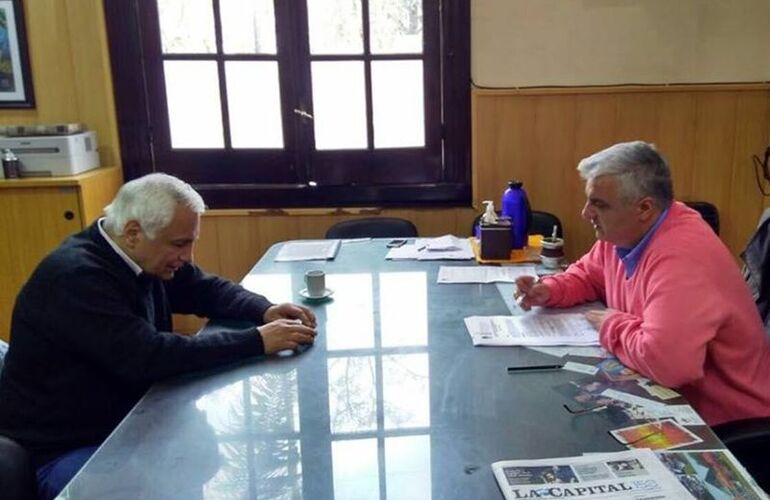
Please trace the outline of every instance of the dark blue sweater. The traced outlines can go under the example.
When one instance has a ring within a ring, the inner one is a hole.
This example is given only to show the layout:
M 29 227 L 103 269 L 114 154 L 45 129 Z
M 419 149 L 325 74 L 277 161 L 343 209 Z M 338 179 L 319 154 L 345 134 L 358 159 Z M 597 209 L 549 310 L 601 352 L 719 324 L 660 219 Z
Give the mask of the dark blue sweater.
M 253 327 L 239 331 L 206 335 L 182 336 L 171 332 L 171 313 L 191 313 L 199 316 L 248 320 L 261 325 L 264 312 L 271 304 L 268 300 L 224 279 L 205 273 L 193 264 L 183 266 L 169 282 L 142 275 L 138 277 L 110 246 L 94 225 L 71 237 L 41 262 L 19 294 L 13 312 L 10 347 L 0 381 L 0 434 L 13 438 L 29 449 L 39 465 L 70 449 L 101 443 L 154 382 L 178 374 L 217 366 L 265 353 L 262 339 Z

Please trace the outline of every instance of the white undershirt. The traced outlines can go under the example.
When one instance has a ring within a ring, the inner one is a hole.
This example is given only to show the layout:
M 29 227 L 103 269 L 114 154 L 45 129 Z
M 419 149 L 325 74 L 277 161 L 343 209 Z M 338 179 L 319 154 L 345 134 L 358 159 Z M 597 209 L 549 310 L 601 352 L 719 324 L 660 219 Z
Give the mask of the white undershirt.
M 100 233 L 108 243 L 111 247 L 134 272 L 137 276 L 142 273 L 142 268 L 125 253 L 112 239 L 107 232 L 103 228 L 104 217 L 98 219 L 97 224 Z

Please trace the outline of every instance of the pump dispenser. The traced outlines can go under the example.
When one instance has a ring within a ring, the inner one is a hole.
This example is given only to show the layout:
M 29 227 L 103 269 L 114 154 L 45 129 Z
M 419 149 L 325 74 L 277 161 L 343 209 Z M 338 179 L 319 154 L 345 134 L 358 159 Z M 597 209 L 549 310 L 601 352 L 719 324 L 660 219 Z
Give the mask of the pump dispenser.
M 495 224 L 498 218 L 495 211 L 494 202 L 490 200 L 487 200 L 482 202 L 485 206 L 485 210 L 481 218 L 481 222 L 484 224 Z

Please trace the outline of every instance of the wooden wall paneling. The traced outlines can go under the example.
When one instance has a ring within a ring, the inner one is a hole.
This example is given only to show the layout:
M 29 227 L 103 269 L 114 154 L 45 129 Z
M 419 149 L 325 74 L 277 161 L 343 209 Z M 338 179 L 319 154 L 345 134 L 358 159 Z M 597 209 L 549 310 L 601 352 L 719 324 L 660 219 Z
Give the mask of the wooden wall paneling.
M 732 177 L 731 173 L 735 144 L 737 98 L 736 92 L 709 92 L 696 95 L 696 112 L 695 135 L 696 147 L 694 156 L 695 160 L 692 180 L 693 190 L 690 194 L 691 199 L 708 201 L 716 205 L 720 214 L 720 219 L 724 220 L 726 226 L 732 223 L 733 217 L 738 216 L 729 210 L 729 203 Z M 726 241 L 731 250 L 734 251 L 738 242 Z
M 112 81 L 102 0 L 79 0 L 75 2 L 61 2 L 66 10 L 66 23 L 69 28 L 70 53 L 73 76 L 72 80 L 77 104 L 77 119 L 96 131 L 100 157 L 102 165 L 120 165 L 121 159 L 117 130 Z
M 12 119 L 19 118 L 18 123 L 36 123 L 77 121 L 77 97 L 73 83 L 72 50 L 70 43 L 70 35 L 66 11 L 68 2 L 62 2 L 55 0 L 41 0 L 32 2 L 24 2 L 32 78 L 34 87 L 36 106 L 35 110 L 17 110 L 3 113 L 10 120 L 5 123 L 16 123 Z
M 726 212 L 732 215 L 728 224 L 721 224 L 722 239 L 731 243 L 731 250 L 736 254 L 742 251 L 755 228 L 763 207 L 762 195 L 756 185 L 752 155 L 757 154 L 761 157 L 766 145 L 765 138 L 770 125 L 768 121 L 768 107 L 770 103 L 770 92 L 752 91 L 738 94 L 734 153 L 731 167 L 732 173 L 730 197 Z
M 529 162 L 535 166 L 525 176 L 525 185 L 532 207 L 555 213 L 560 217 L 565 228 L 565 243 L 567 237 L 573 238 L 574 230 L 585 225 L 580 219 L 579 211 L 583 202 L 584 192 L 575 169 L 574 159 L 576 147 L 577 99 L 575 95 L 554 95 L 552 96 L 541 96 L 538 100 L 535 123 L 535 157 Z M 576 246 L 574 241 L 567 244 L 565 251 L 570 257 Z
M 392 215 L 410 220 L 417 226 L 420 237 L 430 237 L 441 236 L 447 234 L 453 234 L 461 237 L 470 235 L 470 224 L 466 227 L 459 227 L 455 209 L 441 209 L 433 210 L 422 209 L 418 210 L 406 211 Z
M 622 93 L 616 95 L 617 111 L 616 129 L 613 143 L 641 140 L 648 142 L 654 142 L 657 134 L 657 117 L 659 106 L 659 97 L 656 93 L 641 92 L 637 93 Z
M 473 132 L 474 142 L 472 146 L 475 160 L 473 169 L 475 174 L 474 191 L 474 207 L 478 210 L 482 209 L 481 201 L 489 199 L 494 201 L 498 208 L 508 180 L 521 177 L 536 168 L 534 150 L 537 97 L 488 94 L 473 94 L 476 105 L 476 128 Z
M 261 255 L 277 242 L 301 238 L 299 217 L 295 216 L 272 215 L 266 216 L 258 216 L 259 226 L 259 251 Z
M 669 164 L 671 172 L 675 195 L 677 199 L 690 198 L 692 194 L 695 163 L 694 153 L 695 149 L 696 92 L 662 92 L 657 94 L 660 110 L 657 116 L 657 129 L 654 142 Z
M 264 252 L 260 247 L 260 236 L 259 217 L 251 216 L 229 216 L 227 217 L 215 217 L 218 227 L 217 231 L 219 268 L 221 275 L 238 282 L 247 274 Z
M 581 160 L 613 144 L 617 128 L 618 112 L 618 101 L 615 95 L 597 94 L 576 95 L 575 147 L 571 166 L 565 170 L 565 180 L 573 182 L 568 189 L 570 193 L 569 207 L 565 206 L 557 214 L 561 219 L 565 236 L 565 251 L 570 259 L 575 259 L 587 251 L 595 241 L 595 234 L 590 224 L 582 218 L 581 214 L 585 201 L 585 186 L 576 169 Z

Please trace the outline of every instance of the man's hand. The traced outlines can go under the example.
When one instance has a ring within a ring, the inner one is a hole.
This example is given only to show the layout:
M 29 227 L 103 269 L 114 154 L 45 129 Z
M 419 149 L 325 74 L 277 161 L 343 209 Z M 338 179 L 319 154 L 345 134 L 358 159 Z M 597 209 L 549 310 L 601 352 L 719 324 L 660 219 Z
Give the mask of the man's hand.
M 297 319 L 277 319 L 257 328 L 262 337 L 266 355 L 270 355 L 282 350 L 295 349 L 302 344 L 312 344 L 316 335 L 316 331 L 312 328 L 301 324 Z
M 598 331 L 600 331 L 601 326 L 605 319 L 616 312 L 618 310 L 610 309 L 604 309 L 602 310 L 592 310 L 588 311 L 584 314 L 586 318 L 592 325 Z
M 315 315 L 311 310 L 303 306 L 290 303 L 284 303 L 272 306 L 265 311 L 263 318 L 263 323 L 269 323 L 273 321 L 281 319 L 298 320 L 307 327 L 314 328 L 317 326 Z
M 538 282 L 536 277 L 530 276 L 520 276 L 515 281 L 517 289 L 514 293 L 514 297 L 517 303 L 524 311 L 528 311 L 534 306 L 544 306 L 550 298 L 550 289 L 545 284 Z

